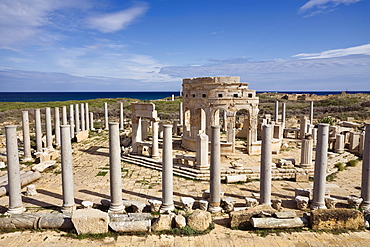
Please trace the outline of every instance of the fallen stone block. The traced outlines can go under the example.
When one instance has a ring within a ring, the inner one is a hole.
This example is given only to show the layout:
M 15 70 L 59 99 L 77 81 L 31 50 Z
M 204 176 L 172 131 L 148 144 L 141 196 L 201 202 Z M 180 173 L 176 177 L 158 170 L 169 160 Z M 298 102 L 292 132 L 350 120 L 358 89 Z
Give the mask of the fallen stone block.
M 28 196 L 33 196 L 37 194 L 38 194 L 36 189 L 35 185 L 31 184 L 32 185 L 29 185 L 26 187 L 26 191 L 25 195 Z
M 110 221 L 109 226 L 113 231 L 118 232 L 150 232 L 151 228 L 151 220 L 143 220 L 141 221 L 131 221 L 115 222 L 111 222 Z
M 174 216 L 174 214 L 162 214 L 153 222 L 152 226 L 152 230 L 154 231 L 158 231 L 171 230 L 173 224 L 172 224 Z
M 259 215 L 262 212 L 268 213 L 273 215 L 276 211 L 268 205 L 259 205 L 253 208 L 249 208 L 245 210 L 235 211 L 230 213 L 230 219 L 231 217 L 230 223 L 230 227 L 233 228 L 244 229 L 248 229 L 252 228 L 250 221 L 251 217 Z
M 81 142 L 88 139 L 89 133 L 89 131 L 87 130 L 83 131 L 81 131 L 76 134 L 76 142 Z
M 72 222 L 77 232 L 77 234 L 89 234 L 87 233 L 96 234 L 104 233 L 108 232 L 108 228 L 109 220 L 108 214 L 99 210 L 89 208 L 91 209 L 82 209 L 74 211 L 72 215 Z
M 43 172 L 44 171 L 48 168 L 54 165 L 55 165 L 56 161 L 52 160 L 48 160 L 50 161 L 45 161 L 41 163 L 37 164 L 34 166 L 32 168 L 33 171 Z
M 351 195 L 347 197 L 347 200 L 349 208 L 351 208 L 358 209 L 360 206 L 363 200 L 362 198 L 352 195 Z
M 297 216 L 296 212 L 294 211 L 285 211 L 281 212 L 277 212 L 273 214 L 274 217 L 282 219 L 289 219 L 296 218 Z
M 280 210 L 282 206 L 282 199 L 273 199 L 271 200 L 272 204 L 272 208 L 274 208 L 276 210 Z
M 151 211 L 152 212 L 159 212 L 160 210 L 161 204 L 162 206 L 162 201 L 153 199 L 149 199 L 148 201 L 150 205 Z
M 328 209 L 334 209 L 336 205 L 338 202 L 338 200 L 334 198 L 330 197 L 326 197 L 324 198 L 325 200 L 325 204 Z
M 308 226 L 309 223 L 307 219 L 303 217 L 299 217 L 288 219 L 281 219 L 269 217 L 267 218 L 251 218 L 251 223 L 253 227 L 258 228 L 267 228 L 271 229 L 278 228 L 297 228 L 301 227 Z
M 359 229 L 364 227 L 364 216 L 360 211 L 352 209 L 319 209 L 311 212 L 310 219 L 310 224 L 312 229 L 317 230 L 323 230 L 344 229 Z
M 221 206 L 225 211 L 226 212 L 230 212 L 234 211 L 234 206 L 236 202 L 236 200 L 235 199 L 230 197 L 226 197 L 221 200 Z
M 194 229 L 199 231 L 203 231 L 207 230 L 212 222 L 212 220 L 211 213 L 209 212 L 198 209 L 196 209 L 188 218 L 188 226 Z
M 307 209 L 308 207 L 309 202 L 309 198 L 304 196 L 296 196 L 295 198 L 296 204 L 298 209 L 303 210 Z
M 200 200 L 199 203 L 200 210 L 208 211 L 206 210 L 208 210 L 208 206 L 209 202 L 206 200 Z
M 259 203 L 257 199 L 255 198 L 246 197 L 245 199 L 246 201 L 246 207 L 251 208 L 256 207 Z
M 245 182 L 247 181 L 247 179 L 246 175 L 242 174 L 240 175 L 227 175 L 226 178 L 226 183 L 230 183 Z
M 174 219 L 175 221 L 175 225 L 177 228 L 182 229 L 186 226 L 186 220 L 184 216 L 180 215 L 176 215 Z
M 187 212 L 192 212 L 192 210 L 195 200 L 191 197 L 181 197 L 180 199 L 183 209 Z

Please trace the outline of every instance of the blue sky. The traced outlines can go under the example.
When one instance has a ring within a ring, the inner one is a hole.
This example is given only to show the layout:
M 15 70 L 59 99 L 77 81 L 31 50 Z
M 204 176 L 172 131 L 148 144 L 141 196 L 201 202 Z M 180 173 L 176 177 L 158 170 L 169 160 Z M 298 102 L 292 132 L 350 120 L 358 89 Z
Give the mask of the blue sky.
M 97 0 L 0 0 L 0 92 L 21 91 L 173 91 L 180 90 L 183 78 L 210 76 L 240 76 L 242 82 L 248 82 L 250 89 L 262 91 L 283 91 L 370 90 L 370 0 L 162 0 L 140 1 Z

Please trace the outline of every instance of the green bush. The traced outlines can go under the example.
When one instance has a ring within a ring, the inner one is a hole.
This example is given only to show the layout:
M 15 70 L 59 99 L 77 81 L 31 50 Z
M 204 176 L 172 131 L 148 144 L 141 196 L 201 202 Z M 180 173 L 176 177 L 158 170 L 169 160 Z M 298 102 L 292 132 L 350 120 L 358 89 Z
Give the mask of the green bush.
M 334 167 L 338 168 L 338 171 L 343 171 L 345 169 L 345 165 L 342 163 L 338 163 L 334 165 L 336 166 Z
M 356 166 L 359 161 L 357 159 L 355 160 L 351 160 L 347 162 L 347 166 L 352 167 Z

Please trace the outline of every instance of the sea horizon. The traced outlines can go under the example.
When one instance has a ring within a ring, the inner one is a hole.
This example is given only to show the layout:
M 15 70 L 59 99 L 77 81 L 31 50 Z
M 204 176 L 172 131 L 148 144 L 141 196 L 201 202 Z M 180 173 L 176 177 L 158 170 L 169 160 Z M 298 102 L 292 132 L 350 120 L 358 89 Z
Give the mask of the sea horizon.
M 105 91 L 87 92 L 75 91 L 77 92 L 0 92 L 0 102 L 47 102 L 58 101 L 81 100 L 86 100 L 102 98 L 127 98 L 143 100 L 154 100 L 163 99 L 174 95 L 175 97 L 180 96 L 180 91 L 124 91 L 116 92 L 118 91 L 109 92 Z M 257 94 L 266 93 L 300 94 L 333 95 L 340 94 L 344 92 L 348 94 L 355 94 L 359 93 L 370 94 L 370 91 L 260 91 L 256 90 Z

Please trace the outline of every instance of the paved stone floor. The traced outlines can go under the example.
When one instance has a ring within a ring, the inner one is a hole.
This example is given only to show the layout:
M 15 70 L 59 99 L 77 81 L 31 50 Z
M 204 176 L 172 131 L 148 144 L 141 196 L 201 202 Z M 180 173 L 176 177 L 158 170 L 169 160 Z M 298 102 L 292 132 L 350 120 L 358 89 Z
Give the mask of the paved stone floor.
M 22 232 L 0 233 L 0 246 L 82 246 L 86 245 L 99 246 L 263 246 L 267 245 L 272 246 L 370 246 L 370 231 L 350 232 L 336 235 L 324 232 L 319 233 L 306 230 L 302 232 L 271 234 L 265 237 L 258 236 L 256 233 L 245 231 L 227 229 L 227 215 L 215 217 L 215 229 L 208 234 L 200 236 L 185 237 L 165 235 L 133 236 L 120 236 L 116 239 L 108 238 L 101 240 L 79 240 L 63 236 L 65 232 L 55 231 L 34 231 L 26 230 Z M 85 142 L 73 144 L 74 152 L 73 156 L 75 193 L 76 203 L 79 204 L 86 199 L 100 205 L 100 199 L 110 199 L 108 166 L 109 162 L 107 133 L 102 133 L 91 138 Z M 160 199 L 161 195 L 161 172 L 126 163 L 122 163 L 123 199 L 146 201 L 151 198 Z M 61 185 L 60 162 L 56 167 L 42 174 L 42 178 L 35 182 L 38 194 L 31 197 L 23 196 L 23 202 L 28 211 L 44 213 L 59 209 L 62 203 L 62 190 Z M 360 195 L 361 171 L 361 163 L 355 167 L 350 167 L 346 170 L 337 174 L 335 181 L 328 182 L 327 188 L 331 191 L 331 196 L 341 200 L 340 207 L 346 207 L 345 197 L 352 194 Z M 294 209 L 294 189 L 312 187 L 312 182 L 297 182 L 280 180 L 273 181 L 272 196 L 283 199 L 283 205 L 286 210 Z M 199 200 L 202 195 L 202 191 L 209 188 L 208 182 L 193 181 L 178 177 L 174 177 L 174 196 L 175 204 L 179 207 L 180 197 L 189 196 Z M 259 180 L 243 184 L 221 185 L 226 196 L 234 197 L 237 201 L 237 206 L 243 206 L 245 197 L 259 192 Z M 0 197 L 0 212 L 5 212 L 8 204 L 8 196 Z

